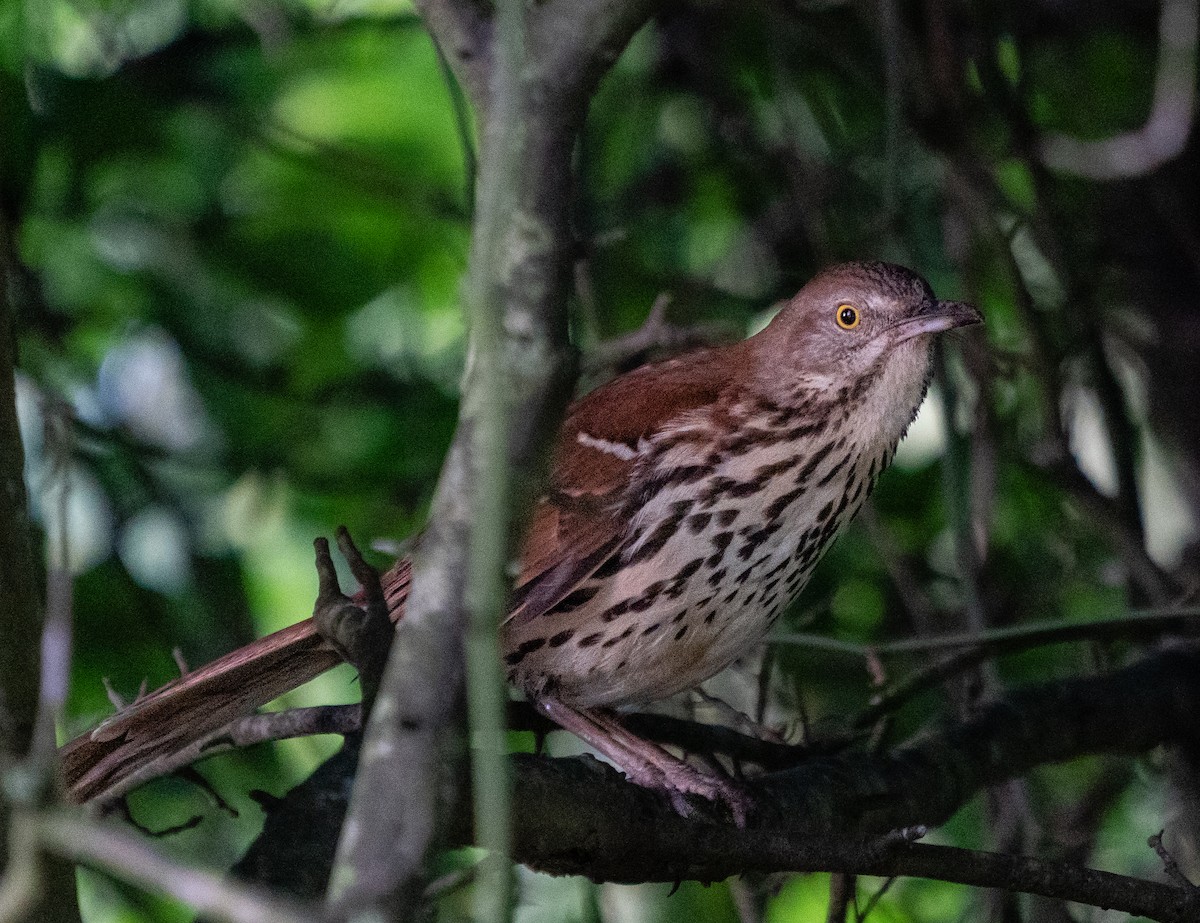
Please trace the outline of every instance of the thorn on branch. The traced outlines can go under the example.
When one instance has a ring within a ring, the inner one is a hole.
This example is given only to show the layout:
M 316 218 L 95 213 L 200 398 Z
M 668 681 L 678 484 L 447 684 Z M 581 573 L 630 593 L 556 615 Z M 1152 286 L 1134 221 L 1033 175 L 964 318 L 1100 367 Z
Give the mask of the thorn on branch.
M 128 704 L 124 697 L 116 690 L 108 676 L 103 676 L 102 681 L 108 700 L 117 711 L 123 710 Z

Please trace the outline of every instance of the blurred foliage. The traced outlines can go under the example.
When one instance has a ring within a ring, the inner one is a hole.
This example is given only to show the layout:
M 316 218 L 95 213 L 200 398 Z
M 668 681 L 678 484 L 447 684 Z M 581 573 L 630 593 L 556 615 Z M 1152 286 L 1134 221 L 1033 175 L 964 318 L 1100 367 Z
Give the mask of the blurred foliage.
M 308 614 L 314 590 L 310 540 L 344 522 L 357 537 L 395 544 L 418 529 L 453 427 L 464 340 L 458 297 L 469 242 L 472 137 L 433 45 L 406 0 L 191 0 L 10 0 L 0 3 L 0 202 L 19 242 L 23 414 L 34 497 L 48 486 L 39 418 L 43 395 L 67 398 L 78 417 L 69 532 L 76 571 L 76 661 L 66 733 L 80 730 L 108 713 L 104 677 L 125 697 L 173 676 L 172 648 L 196 664 Z M 1156 7 L 1144 2 L 963 6 L 886 0 L 876 12 L 842 3 L 664 4 L 599 88 L 578 153 L 578 289 L 570 310 L 581 348 L 637 327 L 658 293 L 672 293 L 671 321 L 751 332 L 820 265 L 842 258 L 891 258 L 924 272 L 941 296 L 975 300 L 988 318 L 987 340 L 952 354 L 909 441 L 877 492 L 871 524 L 857 523 L 818 570 L 786 627 L 862 644 L 919 633 L 966 629 L 973 591 L 990 625 L 1114 615 L 1143 600 L 1112 532 L 1040 465 L 1053 413 L 1062 414 L 1078 466 L 1181 587 L 1195 579 L 1194 531 L 1200 487 L 1195 401 L 1199 216 L 1196 143 L 1160 170 L 1105 185 L 1049 172 L 1037 160 L 1037 140 L 1050 131 L 1092 140 L 1139 128 L 1152 105 L 1157 55 Z M 1085 838 L 1084 859 L 1127 872 L 1152 874 L 1157 859 L 1141 844 L 1163 825 L 1167 790 L 1156 759 L 1137 765 L 1096 760 L 1040 772 L 1011 791 L 980 799 L 936 835 L 948 842 L 1065 854 Z M 752 904 L 772 923 L 824 919 L 828 877 L 753 878 L 716 886 L 618 888 L 524 876 L 518 920 L 734 920 Z M 203 764 L 226 810 L 189 782 L 162 781 L 132 799 L 138 821 L 160 830 L 202 814 L 203 822 L 162 842 L 182 855 L 230 864 L 262 821 L 249 789 L 283 793 L 328 754 L 336 741 L 297 741 Z M 854 713 L 873 693 L 867 660 L 855 654 L 773 645 L 773 693 L 819 726 Z M 951 886 L 907 880 L 889 888 L 872 917 L 890 922 L 986 919 L 993 899 Z M 998 662 L 991 683 L 1077 675 L 1124 649 L 1049 648 Z M 187 915 L 95 875 L 81 877 L 88 920 L 175 920 Z M 888 731 L 894 740 L 982 691 L 969 685 L 919 699 Z M 353 675 L 343 668 L 288 699 L 297 704 L 355 699 Z M 964 579 L 963 536 L 984 545 L 982 569 Z M 1140 496 L 1116 496 L 1130 463 Z M 1096 815 L 1081 828 L 1068 821 L 1082 804 Z M 1121 771 L 1113 793 L 1099 783 Z

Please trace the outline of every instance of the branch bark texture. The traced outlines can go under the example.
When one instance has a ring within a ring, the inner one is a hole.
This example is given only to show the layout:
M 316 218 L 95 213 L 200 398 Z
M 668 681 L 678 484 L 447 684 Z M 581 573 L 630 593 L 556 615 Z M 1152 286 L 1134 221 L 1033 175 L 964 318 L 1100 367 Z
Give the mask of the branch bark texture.
M 836 754 L 810 754 L 800 764 L 747 781 L 758 809 L 744 831 L 718 819 L 701 803 L 689 819 L 678 816 L 663 797 L 629 783 L 614 769 L 588 756 L 560 760 L 530 755 L 514 756 L 513 857 L 531 867 L 556 874 L 580 874 L 597 881 L 632 882 L 691 880 L 713 881 L 750 871 L 824 871 L 883 876 L 916 876 L 1035 894 L 1120 909 L 1158 920 L 1200 920 L 1197 891 L 1081 867 L 1076 863 L 927 846 L 900 832 L 942 824 L 981 790 L 1050 764 L 1098 753 L 1137 754 L 1161 744 L 1195 739 L 1200 727 L 1200 651 L 1183 649 L 1159 654 L 1105 675 L 1028 686 L 981 707 L 969 718 L 935 724 L 894 750 L 880 753 L 844 750 Z M 344 807 L 336 780 L 325 779 L 320 797 L 307 797 L 292 810 L 273 814 L 269 823 L 285 827 L 275 841 L 306 842 L 314 831 L 335 828 Z M 638 730 L 662 739 L 743 752 L 740 742 L 698 733 L 683 735 L 675 724 L 648 717 Z M 293 886 L 294 856 L 278 862 L 270 851 L 259 851 L 251 876 L 257 880 Z M 460 805 L 453 841 L 471 842 L 470 811 Z M 775 744 L 762 754 L 744 754 L 780 766 L 788 761 Z M 342 773 L 352 773 L 352 760 L 341 764 Z
M 816 843 L 809 856 L 820 856 L 820 842 L 865 842 L 903 828 L 941 825 L 982 788 L 1024 775 L 1036 767 L 1096 753 L 1140 753 L 1200 729 L 1200 655 L 1193 650 L 1163 653 L 1111 674 L 1026 687 L 984 706 L 969 720 L 936 725 L 887 754 L 852 752 L 818 758 L 749 783 L 758 810 L 744 832 L 710 819 L 701 805 L 692 818 L 679 818 L 664 800 L 624 782 L 616 771 L 590 759 L 554 760 L 520 756 L 514 810 L 520 819 L 514 850 L 518 859 L 541 870 L 611 881 L 717 880 L 747 871 L 792 870 L 866 871 L 826 861 L 806 866 L 796 860 L 796 843 Z
M 566 306 L 573 245 L 569 227 L 574 147 L 592 89 L 648 13 L 647 0 L 594 0 L 513 6 L 511 17 L 465 0 L 425 0 L 417 5 L 476 109 L 483 144 L 472 252 L 470 361 L 459 427 L 441 476 L 429 527 L 413 557 L 413 589 L 364 739 L 359 774 L 330 883 L 330 903 L 338 916 L 376 907 L 406 918 L 420 901 L 425 857 L 434 846 L 457 783 L 462 756 L 461 721 L 466 650 L 480 650 L 471 663 L 494 657 L 494 629 L 500 613 L 479 608 L 484 598 L 499 607 L 502 593 L 471 591 L 497 573 L 512 534 L 507 520 L 531 498 L 504 489 L 508 482 L 531 492 L 540 483 L 545 445 L 569 398 L 573 364 L 567 342 Z M 472 701 L 474 719 L 491 713 L 499 736 L 499 711 L 480 699 Z M 480 818 L 492 846 L 503 844 L 498 825 Z M 497 466 L 511 472 L 511 480 L 494 476 Z M 503 782 L 488 797 L 503 799 Z
M 79 919 L 73 868 L 42 856 L 34 837 L 35 807 L 44 797 L 54 766 L 53 722 L 65 687 L 65 674 L 45 689 L 42 683 L 41 644 L 44 618 L 40 568 L 36 558 L 24 476 L 24 452 L 16 410 L 17 319 L 16 298 L 17 255 L 13 235 L 14 223 L 4 201 L 0 201 L 0 918 L 11 912 L 45 923 L 76 923 Z M 69 574 L 62 574 L 56 589 L 69 595 Z M 69 602 L 58 628 L 69 631 Z M 11 798 L 12 792 L 21 789 L 21 799 Z M 56 664 L 64 672 L 66 661 Z

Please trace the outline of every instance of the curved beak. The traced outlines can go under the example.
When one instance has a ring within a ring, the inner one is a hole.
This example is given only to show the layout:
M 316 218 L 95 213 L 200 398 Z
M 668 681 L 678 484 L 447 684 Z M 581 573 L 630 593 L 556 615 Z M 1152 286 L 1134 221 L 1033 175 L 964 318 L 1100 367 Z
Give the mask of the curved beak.
M 953 301 L 934 301 L 925 306 L 916 314 L 900 321 L 891 328 L 896 343 L 918 336 L 943 332 L 955 328 L 982 323 L 984 319 L 978 309 L 968 303 Z

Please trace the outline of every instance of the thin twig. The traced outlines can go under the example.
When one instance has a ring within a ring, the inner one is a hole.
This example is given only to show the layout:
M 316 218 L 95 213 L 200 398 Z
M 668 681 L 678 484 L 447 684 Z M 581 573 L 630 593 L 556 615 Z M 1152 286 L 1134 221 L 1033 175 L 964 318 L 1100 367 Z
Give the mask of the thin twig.
M 830 876 L 830 894 L 826 916 L 826 923 L 845 923 L 850 905 L 855 901 L 857 878 L 852 874 L 836 872 Z
M 1200 607 L 1177 607 L 1132 610 L 1119 616 L 1080 620 L 1047 620 L 974 632 L 964 632 L 913 638 L 875 644 L 865 644 L 805 633 L 783 633 L 771 636 L 770 643 L 808 647 L 860 657 L 917 654 L 939 650 L 985 647 L 996 655 L 1018 652 L 1039 646 L 1077 641 L 1129 639 L 1148 640 L 1162 635 L 1184 633 L 1200 628 Z
M 475 191 L 478 172 L 478 159 L 472 129 L 470 107 L 439 42 L 435 37 L 432 39 L 439 67 L 451 104 L 464 164 L 463 192 L 465 212 L 468 218 L 473 217 L 475 202 Z
M 314 910 L 256 888 L 233 884 L 221 872 L 201 869 L 190 863 L 184 865 L 166 857 L 135 837 L 85 821 L 68 812 L 58 811 L 40 816 L 36 829 L 38 840 L 43 848 L 68 860 L 99 870 L 152 892 L 166 895 L 182 902 L 204 917 L 229 923 L 309 923 L 319 916 Z
M 1150 637 L 1196 629 L 1200 610 L 1177 610 L 1164 612 L 1150 612 L 1136 616 L 1076 623 L 1049 623 L 991 630 L 977 635 L 972 642 L 970 634 L 894 643 L 886 652 L 893 653 L 951 647 L 964 648 L 911 674 L 876 697 L 852 722 L 852 727 L 861 728 L 871 727 L 881 716 L 894 712 L 916 696 L 936 686 L 946 679 L 994 657 L 1017 653 L 1037 647 L 1073 641 L 1104 641 L 1119 638 Z
M 266 742 L 323 734 L 347 735 L 360 729 L 361 706 L 356 704 L 291 709 L 279 712 L 265 712 L 240 719 L 178 751 L 167 754 L 143 766 L 95 799 L 93 803 L 102 807 L 115 801 L 153 780 L 175 773 L 197 761 L 235 749 L 245 748 Z
M 898 879 L 893 876 L 887 878 L 871 895 L 865 904 L 861 909 L 856 908 L 856 923 L 864 923 L 878 904 L 882 898 Z
M 1200 887 L 1190 881 L 1180 868 L 1177 862 L 1163 843 L 1163 836 L 1165 831 L 1161 830 L 1157 833 L 1149 837 L 1147 843 L 1156 853 L 1163 862 L 1163 870 L 1167 877 L 1183 888 L 1200 894 Z
M 73 582 L 70 569 L 70 549 L 68 515 L 71 488 L 70 477 L 72 458 L 72 414 L 67 404 L 49 398 L 44 404 L 43 417 L 53 483 L 46 486 L 54 492 L 52 542 L 48 557 L 46 612 L 42 636 L 38 719 L 30 752 L 33 768 L 47 780 L 51 779 L 56 756 L 56 725 L 66 700 L 69 687 L 72 640 L 72 598 Z
M 656 297 L 646 318 L 640 327 L 628 333 L 599 343 L 584 358 L 584 373 L 591 378 L 608 377 L 615 373 L 642 362 L 655 353 L 677 353 L 693 348 L 727 342 L 734 337 L 734 331 L 716 324 L 692 324 L 679 326 L 667 321 L 667 311 L 673 301 L 671 293 L 663 292 Z
M 508 360 L 514 345 L 505 329 L 511 318 L 507 306 L 508 267 L 513 263 L 513 220 L 519 205 L 525 118 L 522 84 L 527 37 L 521 0 L 500 0 L 495 5 L 491 94 L 484 119 L 483 144 L 486 156 L 480 170 L 466 303 L 470 327 L 471 366 L 464 391 L 464 422 L 469 421 L 474 485 L 463 600 L 468 616 L 465 644 L 467 709 L 474 818 L 478 845 L 488 851 L 488 862 L 479 864 L 473 896 L 474 917 L 492 923 L 504 923 L 511 917 L 514 885 L 511 862 L 511 777 L 505 721 L 507 694 L 497 632 L 505 613 L 506 578 L 514 497 L 508 449 L 513 421 L 514 372 Z

